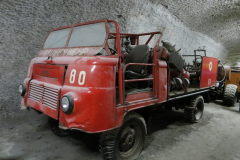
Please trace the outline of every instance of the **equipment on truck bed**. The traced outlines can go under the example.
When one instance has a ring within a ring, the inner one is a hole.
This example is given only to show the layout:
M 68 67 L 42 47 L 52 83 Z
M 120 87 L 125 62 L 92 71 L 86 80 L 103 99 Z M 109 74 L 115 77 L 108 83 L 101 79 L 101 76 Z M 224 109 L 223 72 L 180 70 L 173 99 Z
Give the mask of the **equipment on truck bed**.
M 184 110 L 186 120 L 191 123 L 195 123 L 199 121 L 203 114 L 204 106 L 204 102 L 209 102 L 209 94 L 210 88 L 215 86 L 217 79 L 218 59 L 210 57 L 202 56 L 196 54 L 187 56 L 193 59 L 193 63 L 188 65 L 179 53 L 180 50 L 176 51 L 173 46 L 169 50 L 160 44 L 162 36 L 162 32 L 153 32 L 138 34 L 120 33 L 118 23 L 112 20 L 102 19 L 103 20 L 92 21 L 59 28 L 51 30 L 38 56 L 33 59 L 30 64 L 27 77 L 19 88 L 19 91 L 22 97 L 22 106 L 30 107 L 39 113 L 44 113 L 50 117 L 50 125 L 53 132 L 59 136 L 64 136 L 67 130 L 79 130 L 83 132 L 100 134 L 100 151 L 103 159 L 136 159 L 143 149 L 145 141 L 145 136 L 150 133 L 150 126 L 151 111 L 157 107 L 176 107 Z M 110 32 L 110 24 L 114 24 L 115 32 Z
M 232 71 L 230 66 L 223 66 L 223 65 L 220 61 L 218 67 L 218 72 L 217 79 L 218 79 L 217 83 L 215 87 L 211 89 L 210 95 L 213 100 L 219 99 L 223 100 L 223 104 L 227 106 L 234 106 L 237 101 L 238 93 L 238 85 L 236 81 L 238 81 L 236 74 Z M 240 75 L 240 72 L 239 73 Z

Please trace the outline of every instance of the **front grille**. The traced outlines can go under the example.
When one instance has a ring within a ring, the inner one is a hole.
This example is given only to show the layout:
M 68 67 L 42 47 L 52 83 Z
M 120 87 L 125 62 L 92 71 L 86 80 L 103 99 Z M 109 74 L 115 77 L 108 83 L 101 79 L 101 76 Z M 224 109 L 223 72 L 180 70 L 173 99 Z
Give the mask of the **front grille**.
M 29 98 L 38 102 L 40 102 L 40 99 L 42 99 L 43 91 L 44 90 L 43 86 L 40 85 L 32 82 L 30 82 L 30 85 Z
M 29 98 L 35 101 L 40 102 L 41 98 L 42 100 L 42 104 L 50 108 L 55 110 L 57 109 L 58 99 L 58 89 L 50 88 L 51 87 L 42 86 L 33 82 L 30 82 L 30 85 Z
M 42 103 L 47 106 L 51 108 L 56 110 L 57 109 L 58 95 L 58 90 L 56 89 L 51 88 L 47 87 L 44 86 L 43 100 Z

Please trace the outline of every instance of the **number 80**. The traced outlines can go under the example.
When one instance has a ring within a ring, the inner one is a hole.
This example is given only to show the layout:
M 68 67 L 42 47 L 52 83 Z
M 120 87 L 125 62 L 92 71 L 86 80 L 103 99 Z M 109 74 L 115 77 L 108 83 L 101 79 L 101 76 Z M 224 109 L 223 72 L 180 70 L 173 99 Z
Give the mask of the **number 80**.
M 80 71 L 79 75 L 78 82 L 79 85 L 83 85 L 85 82 L 86 72 L 84 71 Z M 75 81 L 76 71 L 76 70 L 77 69 L 72 69 L 70 75 L 70 79 L 69 80 L 72 85 Z

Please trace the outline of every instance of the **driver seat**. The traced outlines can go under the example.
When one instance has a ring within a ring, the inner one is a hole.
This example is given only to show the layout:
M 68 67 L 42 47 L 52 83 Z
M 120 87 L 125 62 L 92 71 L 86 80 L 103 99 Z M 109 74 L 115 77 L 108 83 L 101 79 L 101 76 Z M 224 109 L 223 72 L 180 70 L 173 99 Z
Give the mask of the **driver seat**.
M 128 55 L 126 59 L 126 64 L 131 63 L 148 63 L 149 55 L 149 47 L 146 45 L 139 45 L 135 47 L 134 47 L 132 51 Z M 145 70 L 147 67 L 148 66 L 138 65 L 129 65 L 126 70 L 125 75 L 127 78 L 132 79 L 145 78 L 146 76 Z

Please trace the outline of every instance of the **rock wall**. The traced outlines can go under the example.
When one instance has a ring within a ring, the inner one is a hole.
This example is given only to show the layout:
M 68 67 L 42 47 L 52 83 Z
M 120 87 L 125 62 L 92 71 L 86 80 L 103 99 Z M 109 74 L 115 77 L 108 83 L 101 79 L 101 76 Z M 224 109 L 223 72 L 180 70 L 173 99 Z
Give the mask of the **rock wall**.
M 226 60 L 225 65 L 226 65 L 238 67 L 240 67 L 240 53 L 229 53 L 228 56 L 227 55 L 225 62 Z
M 206 48 L 208 56 L 218 57 L 223 61 L 228 51 L 220 44 L 216 42 L 206 35 L 193 31 L 188 28 L 175 16 L 171 15 L 167 8 L 166 8 L 160 4 L 155 4 L 147 0 L 40 0 L 1 0 L 0 3 L 0 76 L 0 86 L 1 90 L 0 95 L 0 114 L 4 117 L 12 117 L 23 114 L 19 109 L 20 97 L 18 93 L 18 87 L 23 81 L 26 76 L 29 63 L 31 59 L 37 55 L 47 34 L 50 29 L 58 27 L 86 21 L 94 20 L 104 18 L 112 19 L 116 20 L 119 24 L 122 32 L 130 32 L 137 33 L 153 31 L 161 31 L 164 33 L 163 40 L 176 44 L 176 49 L 181 48 L 181 54 L 193 54 L 193 49 Z M 118 18 L 118 14 L 122 14 L 122 18 Z

